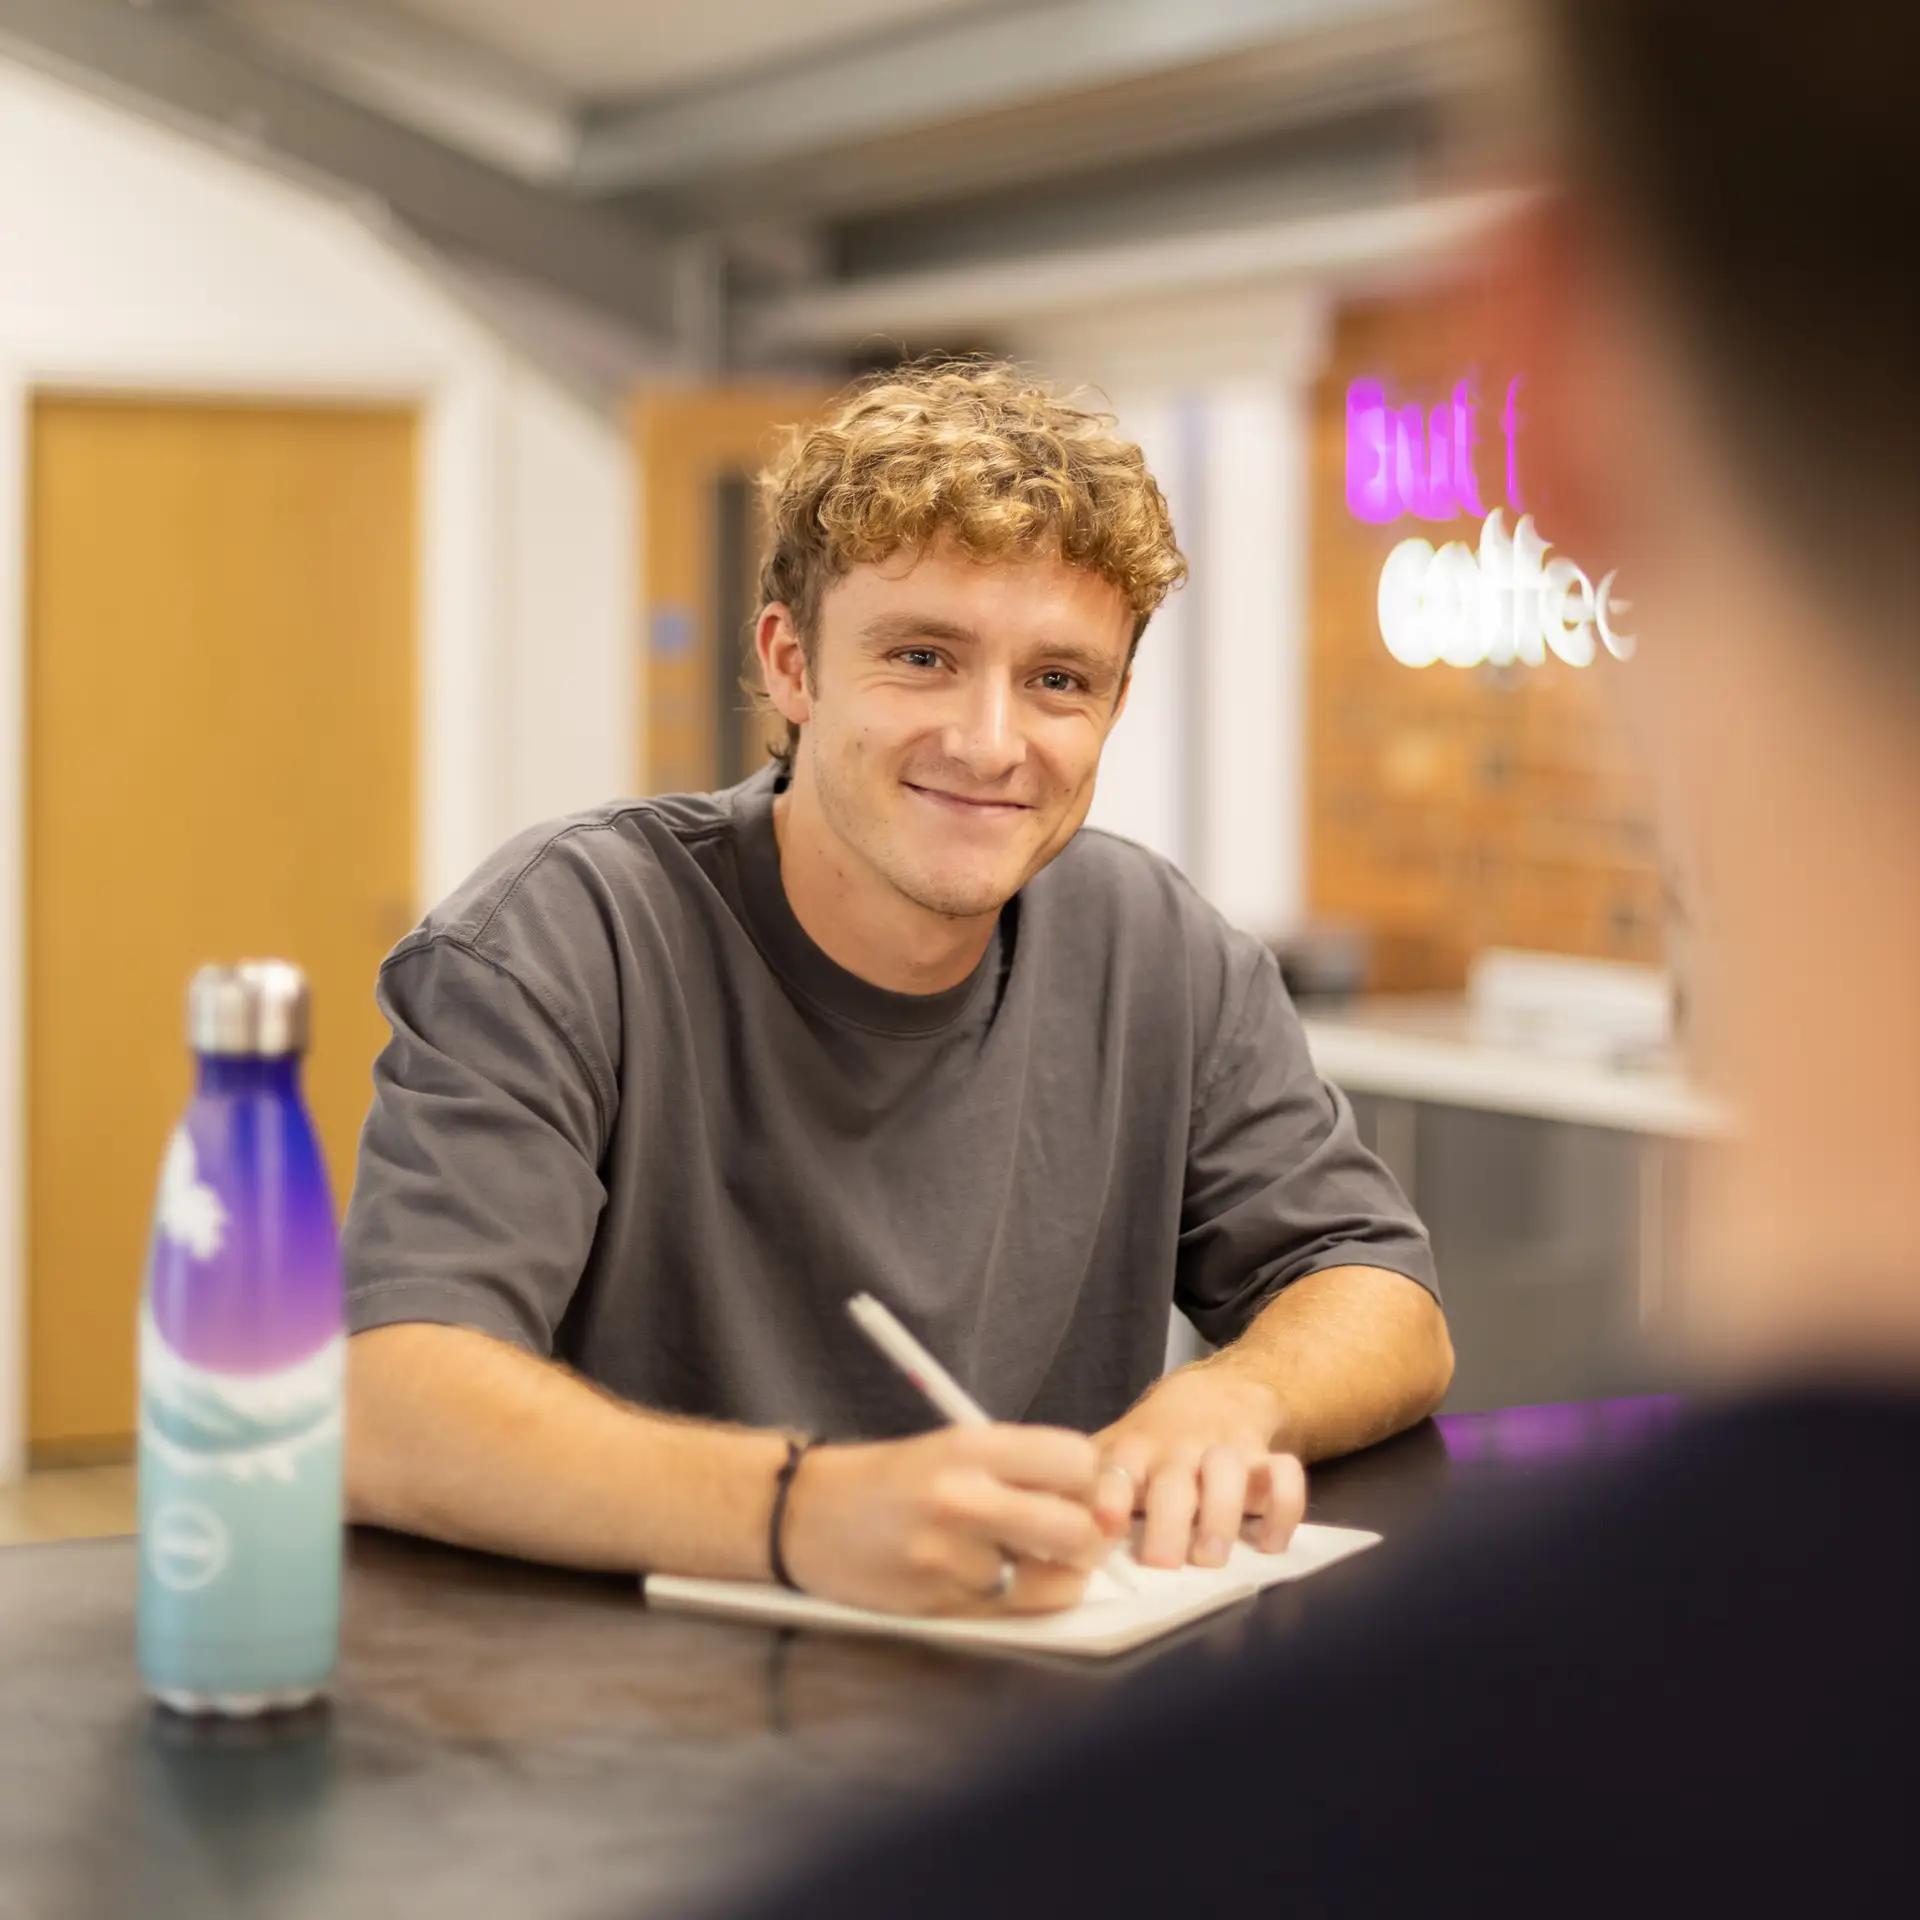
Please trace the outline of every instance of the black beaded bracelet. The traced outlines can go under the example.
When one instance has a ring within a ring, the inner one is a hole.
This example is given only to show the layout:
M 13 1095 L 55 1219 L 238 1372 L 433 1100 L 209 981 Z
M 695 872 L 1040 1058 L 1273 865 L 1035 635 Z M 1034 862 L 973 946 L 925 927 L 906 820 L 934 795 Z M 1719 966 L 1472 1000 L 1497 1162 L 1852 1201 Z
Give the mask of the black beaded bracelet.
M 777 1475 L 769 1525 L 768 1559 L 773 1576 L 780 1585 L 795 1592 L 801 1591 L 787 1565 L 783 1548 L 784 1523 L 793 1482 L 802 1461 L 815 1443 L 812 1438 L 788 1436 L 787 1455 Z

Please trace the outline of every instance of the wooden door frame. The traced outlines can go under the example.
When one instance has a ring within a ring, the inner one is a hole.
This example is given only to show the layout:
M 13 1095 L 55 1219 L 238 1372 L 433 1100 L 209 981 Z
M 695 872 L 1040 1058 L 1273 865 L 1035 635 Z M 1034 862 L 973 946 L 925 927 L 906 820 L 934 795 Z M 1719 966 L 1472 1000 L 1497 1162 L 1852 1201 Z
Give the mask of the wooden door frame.
M 40 396 L 103 396 L 161 401 L 408 407 L 418 416 L 415 807 L 416 888 L 422 902 L 449 892 L 498 837 L 489 776 L 500 759 L 500 596 L 486 587 L 502 565 L 504 367 L 496 356 L 480 350 L 433 359 L 303 347 L 262 352 L 257 339 L 221 339 L 217 319 L 190 341 L 73 347 L 52 334 L 43 345 L 9 345 L 0 357 L 0 1485 L 25 1471 L 28 1427 L 27 1381 L 25 977 L 28 837 L 25 720 L 33 405 Z

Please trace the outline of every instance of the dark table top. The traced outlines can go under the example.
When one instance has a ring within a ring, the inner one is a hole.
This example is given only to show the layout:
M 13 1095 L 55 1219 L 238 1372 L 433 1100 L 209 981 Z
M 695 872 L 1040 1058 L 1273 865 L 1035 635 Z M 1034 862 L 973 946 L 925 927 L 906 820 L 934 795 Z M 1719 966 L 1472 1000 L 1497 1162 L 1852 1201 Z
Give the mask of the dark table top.
M 0 1920 L 255 1916 L 645 1916 L 680 1913 L 907 1793 L 936 1790 L 942 1775 L 1081 1709 L 1150 1657 L 1216 1658 L 1344 1603 L 1411 1537 L 1444 1521 L 1463 1493 L 1496 1499 L 1561 1459 L 1630 1444 L 1670 1408 L 1645 1401 L 1444 1418 L 1312 1475 L 1312 1518 L 1379 1529 L 1388 1546 L 1223 1614 L 1122 1665 L 1073 1666 L 647 1612 L 630 1580 L 562 1574 L 365 1530 L 351 1539 L 339 1679 L 331 1707 L 284 1723 L 204 1728 L 148 1708 L 134 1674 L 135 1544 L 125 1538 L 0 1549 Z

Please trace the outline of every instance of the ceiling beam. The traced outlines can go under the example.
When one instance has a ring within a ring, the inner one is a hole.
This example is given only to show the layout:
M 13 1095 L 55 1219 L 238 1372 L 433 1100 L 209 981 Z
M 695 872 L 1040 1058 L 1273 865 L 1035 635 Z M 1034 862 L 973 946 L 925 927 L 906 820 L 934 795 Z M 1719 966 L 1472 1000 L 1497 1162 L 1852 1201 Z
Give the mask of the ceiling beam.
M 375 199 L 429 242 L 492 261 L 663 340 L 673 333 L 673 299 L 670 264 L 657 240 L 634 219 L 530 185 L 311 83 L 256 63 L 224 36 L 180 10 L 128 5 L 124 0 L 0 0 L 0 49 L 89 90 L 256 155 L 337 194 L 342 186 Z
M 804 348 L 847 351 L 882 338 L 902 342 L 915 351 L 963 342 L 1064 311 L 1096 312 L 1133 302 L 1256 284 L 1362 284 L 1454 259 L 1529 204 L 1522 190 L 1485 188 L 1417 199 L 1300 215 L 1271 223 L 888 276 L 791 293 L 765 303 L 746 321 L 745 342 L 755 351 Z
M 603 194 L 653 191 L 1056 97 L 1115 85 L 1328 31 L 1433 15 L 1432 0 L 1087 0 L 1027 0 L 1026 4 L 975 10 L 763 72 L 589 119 L 574 170 L 581 191 Z
M 268 60 L 513 175 L 541 184 L 565 181 L 571 174 L 579 139 L 579 103 L 497 53 L 409 15 L 363 0 L 204 0 L 199 11 L 254 42 Z

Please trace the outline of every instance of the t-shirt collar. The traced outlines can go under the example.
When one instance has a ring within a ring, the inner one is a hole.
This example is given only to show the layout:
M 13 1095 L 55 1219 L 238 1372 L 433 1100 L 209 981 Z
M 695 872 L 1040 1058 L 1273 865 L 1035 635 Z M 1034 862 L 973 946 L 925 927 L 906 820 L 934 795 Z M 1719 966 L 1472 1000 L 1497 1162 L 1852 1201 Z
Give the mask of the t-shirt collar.
M 1005 929 L 998 923 L 979 963 L 966 978 L 950 988 L 926 995 L 899 993 L 873 984 L 839 965 L 817 945 L 794 914 L 783 884 L 773 813 L 773 801 L 785 784 L 784 771 L 776 762 L 733 790 L 737 856 L 742 905 L 752 933 L 764 956 L 787 984 L 830 1015 L 871 1030 L 906 1036 L 935 1033 L 957 1022 L 997 968 Z

